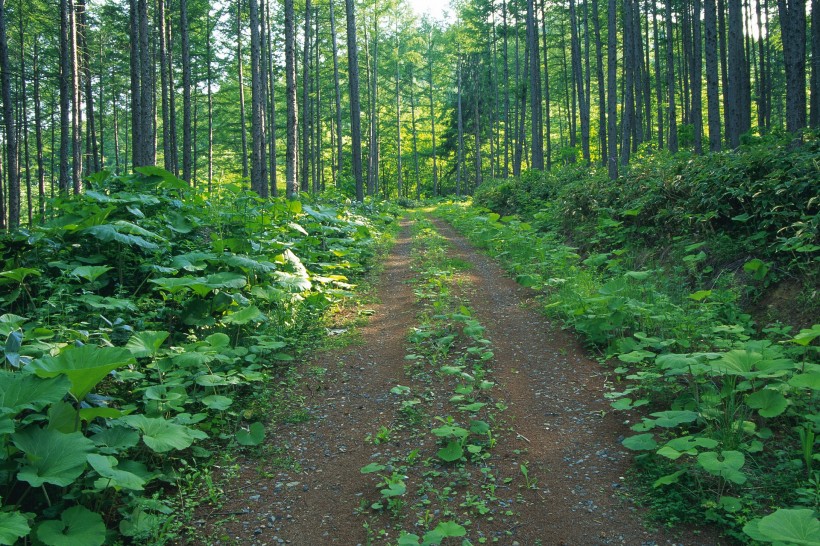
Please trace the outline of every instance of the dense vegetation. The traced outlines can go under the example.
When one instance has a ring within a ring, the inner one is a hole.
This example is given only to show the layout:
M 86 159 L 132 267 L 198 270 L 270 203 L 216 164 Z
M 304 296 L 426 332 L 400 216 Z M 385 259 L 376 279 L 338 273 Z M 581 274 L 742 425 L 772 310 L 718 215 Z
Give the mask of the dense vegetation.
M 350 292 L 352 281 L 369 266 L 381 228 L 394 217 L 370 208 L 368 219 L 346 206 L 313 205 L 283 201 L 263 201 L 253 194 L 228 185 L 209 197 L 159 168 L 142 168 L 133 176 L 100 175 L 91 179 L 93 190 L 54 202 L 56 220 L 2 240 L 5 267 L 0 276 L 0 335 L 4 341 L 0 385 L 3 503 L 8 508 L 0 512 L 0 543 L 11 544 L 19 537 L 35 538 L 45 545 L 115 543 L 114 532 L 142 543 L 161 543 L 175 536 L 183 522 L 167 514 L 185 512 L 186 495 L 201 491 L 216 450 L 232 445 L 249 446 L 261 444 L 270 407 L 269 393 L 281 371 L 311 335 L 322 329 L 322 314 Z
M 624 440 L 624 445 L 638 452 L 637 463 L 656 514 L 667 522 L 713 520 L 738 539 L 806 544 L 816 540 L 820 497 L 816 433 L 820 427 L 818 346 L 818 275 L 818 230 L 817 161 L 820 156 L 819 138 L 811 136 L 802 144 L 770 138 L 731 152 L 691 158 L 655 156 L 635 165 L 613 186 L 605 174 L 570 168 L 548 173 L 529 172 L 519 179 L 488 182 L 477 190 L 474 207 L 448 206 L 441 213 L 504 261 L 519 282 L 541 291 L 547 311 L 561 317 L 595 347 L 612 371 L 612 409 L 627 412 L 635 434 Z M 766 299 L 776 286 L 795 286 L 786 302 Z

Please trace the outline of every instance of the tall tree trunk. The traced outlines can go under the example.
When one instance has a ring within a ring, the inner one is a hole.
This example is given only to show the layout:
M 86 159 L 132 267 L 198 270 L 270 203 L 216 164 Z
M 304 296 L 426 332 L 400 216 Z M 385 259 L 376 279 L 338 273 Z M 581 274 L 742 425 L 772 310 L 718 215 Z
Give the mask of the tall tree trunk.
M 811 127 L 820 127 L 820 0 L 811 0 L 811 69 L 810 92 L 810 123 Z
M 587 106 L 582 65 L 580 39 L 578 29 L 578 21 L 575 4 L 575 0 L 569 0 L 570 31 L 571 39 L 571 52 L 572 70 L 577 93 L 581 125 L 582 143 L 582 153 L 584 161 L 588 164 L 590 163 L 589 134 L 589 110 Z
M 659 15 L 657 2 L 653 2 L 652 5 L 653 14 L 652 21 L 653 42 L 655 82 L 655 92 L 657 107 L 657 132 L 658 150 L 663 150 L 665 133 L 664 124 L 664 117 L 661 63 L 660 59 L 661 51 L 658 26 Z
M 767 97 L 768 77 L 766 65 L 765 40 L 763 16 L 761 6 L 763 0 L 755 0 L 755 4 L 758 36 L 757 36 L 759 67 L 759 77 L 757 81 L 758 85 L 758 126 L 762 131 L 767 128 L 767 109 L 768 111 Z
M 740 135 L 749 129 L 743 126 L 743 84 L 745 64 L 745 55 L 743 35 L 742 0 L 728 0 L 729 13 L 728 18 L 729 27 L 728 46 L 728 68 L 729 84 L 728 91 L 729 123 L 727 127 L 727 134 L 730 147 L 735 148 L 740 145 Z
M 340 176 L 343 163 L 342 117 L 341 102 L 341 90 L 338 57 L 338 51 L 333 0 L 329 0 L 332 47 L 333 64 L 334 68 L 334 89 L 335 109 L 336 153 L 335 168 L 333 172 L 334 183 L 337 187 L 341 187 L 340 180 Z
M 509 150 L 510 146 L 510 86 L 509 63 L 509 28 L 507 20 L 507 0 L 502 0 L 502 12 L 504 32 L 503 51 L 503 59 L 504 97 L 504 161 L 503 178 L 508 178 L 510 170 L 509 168 L 510 156 Z M 432 108 L 432 96 L 431 98 L 431 110 Z M 548 84 L 545 85 L 548 90 Z
M 181 47 L 183 79 L 183 156 L 182 164 L 183 180 L 193 186 L 192 171 L 193 164 L 192 157 L 192 80 L 190 52 L 187 0 L 180 0 L 180 25 Z
M 359 92 L 359 77 L 358 48 L 356 38 L 356 28 L 354 0 L 345 0 L 347 29 L 348 69 L 348 80 L 351 116 L 352 169 L 356 187 L 356 200 L 362 203 L 364 196 L 364 186 L 362 173 L 361 144 L 361 110 Z
M 624 76 L 624 100 L 621 125 L 621 141 L 620 160 L 622 165 L 627 165 L 630 157 L 632 133 L 635 121 L 634 78 L 635 73 L 633 39 L 634 31 L 633 0 L 624 0 L 623 26 Z
M 378 111 L 377 107 L 378 93 L 377 79 L 378 69 L 378 33 L 379 27 L 378 18 L 378 14 L 374 12 L 373 52 L 371 56 L 373 60 L 371 74 L 370 106 L 371 110 L 370 119 L 370 141 L 368 159 L 368 167 L 367 194 L 371 196 L 375 194 L 378 177 L 379 167 L 378 156 L 379 152 L 378 137 Z
M 415 108 L 415 82 L 413 73 L 411 70 L 410 100 L 411 122 L 412 144 L 416 193 L 416 200 L 420 199 L 421 191 L 419 167 L 419 163 L 417 143 L 417 130 Z
M 431 130 L 432 158 L 433 194 L 434 198 L 439 195 L 439 190 L 436 143 L 436 123 L 435 125 L 436 114 L 434 106 L 434 97 L 433 93 L 434 89 L 433 54 L 433 47 L 434 45 L 432 29 L 430 33 L 428 53 L 429 89 L 429 102 L 430 108 Z
M 272 30 L 271 31 L 270 0 L 265 0 L 265 27 L 263 30 L 266 36 L 267 50 L 265 64 L 267 68 L 268 81 L 266 83 L 269 108 L 267 136 L 270 144 L 268 158 L 269 163 L 268 170 L 270 182 L 269 195 L 275 197 L 279 196 L 278 187 L 277 162 L 277 153 L 276 130 L 277 126 L 276 119 L 275 78 L 273 67 L 273 56 L 274 46 Z
M 70 87 L 71 75 L 70 38 L 70 5 L 69 0 L 60 0 L 60 126 L 60 135 L 59 188 L 61 194 L 68 194 L 70 186 L 69 175 L 70 128 L 71 102 Z
M 778 6 L 783 47 L 783 54 L 786 79 L 786 129 L 790 132 L 795 132 L 806 127 L 806 63 L 805 59 L 806 47 L 806 29 L 805 0 L 778 0 Z M 730 11 L 730 26 L 732 21 Z
M 20 168 L 17 162 L 17 132 L 14 127 L 14 116 L 13 105 L 11 101 L 11 78 L 9 62 L 9 50 L 8 39 L 6 35 L 6 0 L 0 0 L 0 85 L 2 85 L 3 107 L 3 119 L 6 131 L 6 169 L 8 173 L 9 229 L 16 229 L 20 224 Z
M 691 117 L 694 133 L 694 148 L 696 153 L 701 154 L 703 150 L 702 147 L 703 119 L 702 106 L 702 64 L 701 19 L 701 0 L 693 0 L 693 4 L 694 16 L 692 20 L 693 30 L 693 69 L 691 74 L 692 84 L 692 108 Z
M 672 0 L 666 0 L 665 5 L 666 12 L 667 46 L 667 82 L 668 98 L 667 105 L 669 126 L 668 149 L 672 152 L 678 152 L 677 119 L 675 97 L 675 76 L 673 46 L 673 41 L 674 31 L 672 15 Z
M 285 49 L 286 71 L 286 188 L 287 199 L 293 199 L 298 196 L 299 186 L 296 175 L 297 147 L 297 100 L 296 77 L 295 30 L 295 17 L 293 0 L 285 0 Z
M 721 151 L 721 122 L 718 71 L 717 42 L 717 35 L 715 5 L 715 0 L 704 0 L 705 51 L 706 63 L 706 77 L 709 141 L 709 147 L 712 152 Z
M 462 86 L 462 81 L 463 61 L 461 57 L 460 46 L 459 44 L 457 75 L 457 147 L 457 151 L 456 166 L 457 170 L 456 185 L 456 195 L 460 197 L 463 175 L 464 150 L 463 127 L 463 116 L 462 101 L 463 97 Z
M 74 193 L 79 194 L 81 188 L 82 170 L 82 133 L 81 126 L 82 114 L 81 109 L 80 76 L 78 45 L 77 18 L 76 4 L 70 0 L 70 39 L 71 73 L 72 113 L 71 125 L 72 141 L 72 184 Z
M 33 222 L 33 196 L 31 178 L 28 119 L 28 101 L 26 83 L 25 44 L 24 13 L 22 2 L 19 5 L 20 12 L 18 14 L 19 21 L 20 59 L 20 113 L 21 123 L 20 130 L 22 131 L 23 143 L 23 157 L 26 180 L 27 214 L 27 222 L 30 227 Z
M 617 83 L 616 79 L 617 71 L 617 33 L 616 22 L 617 0 L 609 0 L 608 9 L 607 85 L 608 161 L 608 172 L 610 179 L 614 180 L 618 178 L 617 141 L 616 137 L 617 125 Z
M 598 90 L 598 111 L 599 115 L 598 128 L 600 147 L 600 154 L 602 166 L 607 166 L 607 141 L 606 110 L 605 89 L 603 67 L 603 51 L 600 30 L 600 21 L 598 5 L 598 0 L 592 0 L 593 29 L 595 37 L 596 67 L 596 74 Z
M 137 0 L 138 4 L 140 63 L 140 91 L 141 95 L 140 102 L 141 133 L 140 137 L 142 165 L 154 166 L 156 162 L 155 135 L 154 123 L 155 117 L 153 79 L 154 63 L 152 63 L 149 31 L 148 0 Z
M 542 112 L 541 71 L 539 60 L 538 28 L 535 19 L 534 0 L 527 0 L 527 36 L 530 54 L 529 61 L 529 66 L 531 125 L 532 134 L 531 138 L 532 160 L 532 169 L 544 170 L 544 157 L 542 127 Z
M 264 112 L 265 105 L 263 88 L 266 84 L 263 80 L 261 66 L 262 57 L 259 6 L 258 0 L 249 0 L 249 18 L 251 30 L 251 69 L 252 91 L 252 126 L 251 189 L 259 195 L 263 197 L 267 195 L 267 187 L 266 164 L 264 154 L 265 143 Z
M 236 35 L 237 45 L 236 49 L 239 93 L 240 121 L 241 148 L 242 164 L 242 177 L 247 179 L 249 175 L 248 158 L 248 151 L 245 100 L 242 48 L 242 1 L 238 0 L 236 4 Z
M 310 185 L 309 178 L 310 172 L 309 163 L 310 155 L 310 124 L 309 105 L 310 95 L 309 91 L 310 81 L 310 57 L 311 31 L 310 18 L 312 9 L 311 4 L 311 0 L 306 0 L 305 9 L 304 35 L 302 71 L 302 145 L 301 182 L 301 191 L 305 192 L 310 190 Z
M 172 92 L 169 83 L 169 68 L 167 56 L 168 47 L 167 42 L 167 34 L 166 23 L 165 0 L 157 0 L 159 29 L 160 38 L 159 43 L 160 71 L 163 147 L 163 164 L 166 171 L 173 172 L 173 158 L 171 138 L 171 132 L 173 129 L 170 122 L 170 108 L 169 97 Z
M 397 197 L 403 197 L 402 158 L 401 115 L 400 75 L 400 46 L 399 37 L 398 18 L 396 21 L 396 69 L 395 92 L 396 116 L 397 140 L 396 139 L 397 149 Z
M 45 174 L 43 154 L 43 135 L 42 131 L 43 123 L 40 87 L 39 58 L 39 52 L 38 43 L 35 39 L 33 54 L 33 62 L 32 66 L 33 78 L 33 90 L 35 125 L 36 155 L 38 186 L 38 206 L 39 218 L 42 223 L 45 219 Z M 52 156 L 54 152 L 54 148 L 52 146 Z
M 546 150 L 545 157 L 546 167 L 549 170 L 552 166 L 552 149 L 551 126 L 551 99 L 549 71 L 549 56 L 547 44 L 547 28 L 546 19 L 545 0 L 541 0 L 540 4 L 542 27 L 541 25 L 542 43 L 542 47 L 544 59 L 543 63 L 544 85 L 544 100 L 545 110 L 544 114 L 545 124 Z
M 718 38 L 720 54 L 720 58 L 721 88 L 723 100 L 723 128 L 725 135 L 726 142 L 729 143 L 730 119 L 731 108 L 729 104 L 730 100 L 730 92 L 728 62 L 728 48 L 726 32 L 726 0 L 717 0 L 718 30 Z
M 207 181 L 207 185 L 209 194 L 213 189 L 213 90 L 212 65 L 211 26 L 210 5 L 206 10 L 206 27 L 205 31 L 206 53 L 206 77 L 207 93 L 208 139 L 207 162 L 208 160 Z
M 175 176 L 179 176 L 177 125 L 176 98 L 174 79 L 173 46 L 173 36 L 170 13 L 167 11 L 168 7 L 166 5 L 166 12 L 168 20 L 166 23 L 166 59 L 167 67 L 166 71 L 168 79 L 169 123 L 169 135 L 170 141 L 171 162 L 172 171 Z M 102 107 L 101 109 L 101 121 L 102 119 Z M 101 142 L 102 140 L 102 129 L 101 131 Z

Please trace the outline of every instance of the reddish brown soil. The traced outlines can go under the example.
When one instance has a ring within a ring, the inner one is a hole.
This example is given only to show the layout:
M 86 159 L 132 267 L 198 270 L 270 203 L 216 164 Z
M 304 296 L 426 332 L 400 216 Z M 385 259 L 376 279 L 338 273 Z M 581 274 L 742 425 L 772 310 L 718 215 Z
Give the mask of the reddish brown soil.
M 499 481 L 506 477 L 516 480 L 497 496 L 509 496 L 515 514 L 475 520 L 472 529 L 498 544 L 528 546 L 621 544 L 646 546 L 665 544 L 710 545 L 722 543 L 710 532 L 648 530 L 642 519 L 643 512 L 632 504 L 623 478 L 631 459 L 618 440 L 629 431 L 621 415 L 613 414 L 604 398 L 606 374 L 597 363 L 589 359 L 577 341 L 528 305 L 531 293 L 506 277 L 494 262 L 474 249 L 448 225 L 436 221 L 439 232 L 451 241 L 453 256 L 473 265 L 463 274 L 467 281 L 461 288 L 476 318 L 485 326 L 495 354 L 493 399 L 505 402 L 504 430 L 491 454 Z M 400 435 L 387 444 L 374 445 L 364 439 L 394 419 L 395 401 L 388 391 L 397 384 L 409 384 L 404 372 L 408 330 L 418 323 L 418 308 L 410 284 L 410 231 L 405 224 L 389 257 L 376 292 L 381 303 L 368 307 L 375 311 L 361 331 L 363 344 L 322 353 L 305 367 L 328 369 L 322 379 L 306 382 L 306 407 L 312 419 L 304 423 L 285 426 L 269 435 L 276 454 L 282 445 L 299 466 L 287 471 L 265 461 L 245 460 L 223 507 L 218 512 L 202 513 L 198 522 L 208 544 L 301 545 L 335 544 L 352 546 L 368 543 L 363 524 L 391 526 L 388 515 L 374 517 L 368 506 L 373 500 L 374 476 L 360 474 L 360 468 L 391 453 L 407 453 L 414 438 Z M 526 463 L 536 488 L 521 487 L 520 463 Z M 401 524 L 412 531 L 413 514 Z M 447 539 L 443 544 L 460 544 L 460 539 Z M 393 544 L 398 533 L 388 530 Z

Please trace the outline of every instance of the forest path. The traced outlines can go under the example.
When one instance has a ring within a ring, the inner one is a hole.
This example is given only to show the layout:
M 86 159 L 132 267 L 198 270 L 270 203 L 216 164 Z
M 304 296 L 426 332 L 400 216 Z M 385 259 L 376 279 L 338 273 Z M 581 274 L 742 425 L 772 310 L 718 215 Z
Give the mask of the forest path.
M 604 399 L 606 375 L 573 338 L 530 306 L 532 292 L 509 279 L 495 262 L 478 251 L 445 222 L 432 219 L 439 234 L 448 240 L 448 256 L 465 264 L 457 290 L 493 343 L 492 398 L 507 408 L 502 413 L 489 465 L 496 479 L 491 493 L 484 496 L 490 513 L 479 515 L 463 504 L 427 514 L 408 499 L 399 518 L 384 511 L 375 514 L 368 506 L 379 499 L 375 476 L 362 474 L 360 469 L 369 463 L 400 460 L 416 447 L 433 456 L 436 443 L 418 433 L 399 432 L 395 415 L 396 396 L 389 391 L 396 385 L 410 385 L 414 392 L 423 388 L 407 375 L 408 334 L 418 323 L 421 307 L 413 294 L 410 224 L 405 220 L 376 289 L 380 303 L 368 307 L 374 313 L 361 329 L 361 343 L 317 354 L 307 367 L 305 405 L 311 420 L 282 427 L 271 440 L 273 460 L 242 461 L 238 484 L 220 513 L 232 516 L 213 528 L 213 544 L 296 545 L 396 544 L 398 534 L 393 525 L 419 535 L 445 517 L 466 523 L 469 538 L 484 537 L 487 542 L 513 546 L 618 544 L 650 546 L 666 544 L 711 545 L 721 544 L 712 534 L 679 530 L 673 533 L 646 529 L 641 513 L 629 500 L 623 478 L 631 459 L 618 440 L 629 430 Z M 434 463 L 424 465 L 425 474 L 406 476 L 408 492 L 425 485 L 430 496 L 428 475 L 443 467 Z M 395 431 L 388 441 L 372 442 L 382 426 Z M 447 400 L 449 394 L 428 385 L 430 399 Z M 480 482 L 485 476 L 462 472 L 466 479 Z M 524 486 L 520 464 L 528 467 L 528 486 Z M 291 461 L 291 469 L 281 470 L 283 456 Z M 461 539 L 445 539 L 444 544 L 457 544 Z M 426 422 L 427 430 L 441 423 Z

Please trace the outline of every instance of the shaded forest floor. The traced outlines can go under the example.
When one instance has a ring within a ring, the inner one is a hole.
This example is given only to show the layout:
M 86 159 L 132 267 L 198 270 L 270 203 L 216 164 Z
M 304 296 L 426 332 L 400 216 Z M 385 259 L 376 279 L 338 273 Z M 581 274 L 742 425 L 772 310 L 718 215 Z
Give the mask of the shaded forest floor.
M 658 544 L 711 545 L 721 543 L 710 530 L 677 529 L 670 531 L 646 526 L 643 511 L 635 506 L 625 477 L 632 457 L 619 444 L 629 425 L 611 411 L 604 397 L 607 375 L 574 338 L 540 314 L 531 303 L 532 293 L 505 276 L 499 266 L 472 246 L 445 223 L 417 214 L 405 220 L 374 291 L 374 303 L 352 312 L 369 318 L 343 346 L 317 352 L 281 384 L 302 407 L 292 407 L 255 456 L 238 458 L 222 469 L 222 477 L 231 476 L 219 507 L 203 503 L 198 512 L 190 543 L 276 545 L 357 544 L 397 544 L 420 544 L 408 534 L 426 536 L 433 544 L 461 526 L 471 544 L 539 545 Z M 481 434 L 483 439 L 461 444 L 471 450 L 462 459 L 447 463 L 440 458 L 447 436 L 430 431 L 472 423 L 470 438 Z M 444 247 L 441 269 L 432 271 L 425 243 L 436 232 Z M 453 384 L 453 376 L 464 376 L 465 369 L 477 385 L 488 385 L 486 392 Z M 483 365 L 471 360 L 476 339 L 491 356 Z M 464 539 L 444 538 L 442 544 L 459 544 Z M 438 362 L 439 369 L 426 369 L 424 362 Z M 492 430 L 473 427 L 478 421 Z

